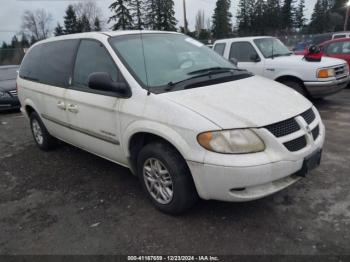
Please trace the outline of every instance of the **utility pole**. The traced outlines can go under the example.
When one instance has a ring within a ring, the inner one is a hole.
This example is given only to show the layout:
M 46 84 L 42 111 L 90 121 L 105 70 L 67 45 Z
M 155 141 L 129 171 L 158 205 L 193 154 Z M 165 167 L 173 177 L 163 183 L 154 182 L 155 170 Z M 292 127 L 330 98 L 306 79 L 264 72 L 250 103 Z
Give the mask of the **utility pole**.
M 185 0 L 183 0 L 183 5 L 184 21 L 184 33 L 187 34 L 188 32 L 188 25 L 186 11 L 186 4 Z
M 347 31 L 349 18 L 350 6 L 350 0 L 349 0 L 346 5 L 346 16 L 344 26 L 344 31 Z

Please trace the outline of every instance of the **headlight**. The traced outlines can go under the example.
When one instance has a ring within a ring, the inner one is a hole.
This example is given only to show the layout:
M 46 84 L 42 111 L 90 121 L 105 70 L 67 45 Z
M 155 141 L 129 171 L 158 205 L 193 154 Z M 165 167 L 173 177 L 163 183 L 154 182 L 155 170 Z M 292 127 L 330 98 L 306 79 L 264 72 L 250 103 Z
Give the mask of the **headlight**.
M 0 90 L 0 98 L 11 98 L 11 96 L 6 92 Z
M 210 151 L 225 154 L 244 154 L 260 152 L 265 150 L 265 145 L 263 141 L 252 131 L 248 129 L 236 129 L 238 130 L 233 130 L 210 132 L 206 132 L 198 135 L 197 139 L 200 145 L 206 149 Z
M 320 78 L 327 78 L 334 77 L 335 75 L 335 70 L 332 68 L 328 69 L 319 69 L 317 72 L 317 77 Z

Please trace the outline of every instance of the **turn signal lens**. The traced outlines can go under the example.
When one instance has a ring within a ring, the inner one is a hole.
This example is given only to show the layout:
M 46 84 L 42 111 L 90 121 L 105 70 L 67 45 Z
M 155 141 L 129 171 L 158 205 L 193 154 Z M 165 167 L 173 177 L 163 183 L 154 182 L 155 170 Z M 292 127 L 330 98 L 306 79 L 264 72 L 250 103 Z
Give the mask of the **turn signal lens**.
M 320 69 L 318 72 L 317 77 L 320 78 L 325 78 L 334 77 L 335 75 L 334 69 Z

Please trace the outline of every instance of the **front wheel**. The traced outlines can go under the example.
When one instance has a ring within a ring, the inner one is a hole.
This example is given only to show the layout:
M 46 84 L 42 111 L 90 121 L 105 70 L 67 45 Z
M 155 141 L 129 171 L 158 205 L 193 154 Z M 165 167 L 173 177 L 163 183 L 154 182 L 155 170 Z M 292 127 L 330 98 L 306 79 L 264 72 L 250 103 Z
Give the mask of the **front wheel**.
M 53 137 L 50 135 L 39 116 L 36 112 L 32 112 L 30 116 L 30 125 L 34 140 L 39 148 L 45 151 L 51 150 L 57 146 L 57 140 Z
M 159 142 L 147 144 L 140 152 L 138 158 L 138 175 L 144 190 L 155 206 L 160 210 L 166 213 L 173 214 L 183 213 L 192 207 L 198 199 L 198 196 L 188 167 L 185 161 L 177 151 L 171 146 L 165 143 Z

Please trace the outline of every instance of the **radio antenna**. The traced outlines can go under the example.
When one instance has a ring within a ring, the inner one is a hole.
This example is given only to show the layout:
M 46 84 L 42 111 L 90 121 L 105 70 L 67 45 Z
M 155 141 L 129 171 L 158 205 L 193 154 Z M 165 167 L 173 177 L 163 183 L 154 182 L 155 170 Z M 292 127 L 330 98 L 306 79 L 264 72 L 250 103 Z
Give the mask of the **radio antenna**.
M 140 33 L 140 35 L 142 47 L 142 52 L 144 64 L 145 72 L 146 76 L 147 90 L 147 95 L 149 96 L 151 94 L 150 89 L 148 77 L 148 73 L 146 60 L 145 53 L 143 37 L 143 33 L 141 28 Z

